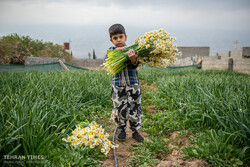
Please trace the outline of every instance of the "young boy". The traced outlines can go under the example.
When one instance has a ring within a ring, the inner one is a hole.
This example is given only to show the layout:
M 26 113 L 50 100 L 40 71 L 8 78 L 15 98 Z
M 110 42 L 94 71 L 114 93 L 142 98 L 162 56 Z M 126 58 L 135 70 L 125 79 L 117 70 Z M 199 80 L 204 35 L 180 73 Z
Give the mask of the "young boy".
M 129 116 L 130 129 L 133 131 L 132 136 L 136 141 L 141 142 L 144 140 L 142 136 L 137 131 L 141 126 L 142 111 L 141 106 L 141 93 L 138 75 L 136 68 L 138 67 L 138 63 L 137 59 L 138 53 L 135 53 L 133 49 L 128 50 L 128 56 L 130 61 L 127 66 L 118 73 L 114 75 L 112 81 L 111 98 L 113 102 L 112 118 L 115 119 L 116 122 L 120 131 L 118 136 L 118 140 L 125 141 L 126 137 L 126 123 Z M 127 36 L 124 27 L 120 24 L 114 24 L 109 28 L 110 40 L 115 46 L 108 49 L 120 49 L 124 51 L 126 48 L 126 44 Z M 107 54 L 106 56 L 105 60 L 107 58 Z

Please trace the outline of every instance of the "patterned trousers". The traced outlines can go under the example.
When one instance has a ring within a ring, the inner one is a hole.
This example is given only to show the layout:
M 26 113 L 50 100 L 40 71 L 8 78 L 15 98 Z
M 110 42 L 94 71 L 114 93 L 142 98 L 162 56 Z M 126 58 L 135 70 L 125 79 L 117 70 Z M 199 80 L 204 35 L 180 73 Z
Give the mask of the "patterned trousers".
M 130 128 L 132 131 L 137 130 L 141 128 L 141 120 L 142 116 L 141 101 L 141 94 L 140 85 L 136 85 L 116 86 L 112 85 L 111 96 L 111 98 L 113 102 L 113 108 L 111 118 L 115 120 L 118 125 L 118 127 L 121 131 L 122 129 L 126 130 L 126 123 L 129 117 Z

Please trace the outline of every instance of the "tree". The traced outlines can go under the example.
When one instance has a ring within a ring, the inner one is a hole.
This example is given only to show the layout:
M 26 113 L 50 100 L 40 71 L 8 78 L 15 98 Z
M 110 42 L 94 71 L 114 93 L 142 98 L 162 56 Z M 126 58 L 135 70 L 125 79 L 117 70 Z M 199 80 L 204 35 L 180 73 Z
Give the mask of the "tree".
M 31 38 L 28 36 L 22 36 L 15 33 L 7 36 L 2 36 L 0 39 L 0 64 L 24 64 L 25 60 L 27 56 L 42 57 L 54 57 L 63 58 L 67 61 L 65 62 L 70 62 L 72 58 L 72 54 L 71 54 L 65 50 L 63 46 L 58 44 L 54 44 L 51 42 L 44 42 L 40 40 L 35 40 Z
M 91 59 L 91 53 L 88 53 L 89 59 Z
M 94 48 L 93 51 L 93 59 L 96 59 L 96 56 Z

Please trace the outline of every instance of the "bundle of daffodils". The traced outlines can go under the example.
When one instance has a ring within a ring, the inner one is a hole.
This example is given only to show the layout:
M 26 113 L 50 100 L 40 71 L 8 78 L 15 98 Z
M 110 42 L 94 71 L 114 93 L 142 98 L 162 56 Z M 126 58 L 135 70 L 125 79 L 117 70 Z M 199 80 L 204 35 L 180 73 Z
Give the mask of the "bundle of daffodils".
M 133 45 L 130 46 L 125 49 L 125 52 L 121 50 L 107 50 L 107 57 L 108 57 L 105 61 L 103 65 L 105 66 L 108 72 L 108 74 L 115 74 L 119 72 L 125 67 L 126 67 L 129 60 L 128 56 L 128 52 L 131 48 L 132 49 L 136 52 L 135 53 L 139 52 L 138 59 L 140 63 L 140 65 L 145 64 L 146 64 L 151 67 L 160 68 L 166 68 L 168 63 L 172 64 L 176 61 L 178 56 L 182 56 L 182 53 L 178 51 L 177 45 L 172 44 L 177 39 L 173 37 L 170 37 L 170 34 L 166 32 L 162 29 L 159 30 L 151 31 L 140 37 L 137 37 Z
M 89 146 L 90 148 L 94 148 L 100 146 L 101 150 L 101 152 L 105 155 L 107 155 L 112 147 L 112 149 L 118 148 L 118 145 L 112 145 L 108 138 L 110 134 L 106 133 L 105 133 L 103 128 L 95 122 L 91 122 L 87 127 L 83 128 L 82 129 L 79 125 L 72 133 L 73 135 L 68 137 L 67 139 L 64 138 L 62 139 L 63 141 L 71 143 L 72 146 L 76 148 L 77 146 L 86 145 L 84 146 Z M 64 132 L 64 130 L 61 131 Z

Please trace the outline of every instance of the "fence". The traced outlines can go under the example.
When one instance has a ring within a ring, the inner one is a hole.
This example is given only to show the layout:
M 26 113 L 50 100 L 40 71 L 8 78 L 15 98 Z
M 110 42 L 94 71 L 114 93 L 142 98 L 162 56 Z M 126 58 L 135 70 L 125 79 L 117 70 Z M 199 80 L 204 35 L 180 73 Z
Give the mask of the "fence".
M 6 64 L 0 64 L 0 71 L 57 71 L 66 70 L 59 64 L 61 63 L 57 62 L 55 63 L 40 64 L 34 65 L 24 65 Z M 80 67 L 79 67 L 65 63 L 64 63 L 66 67 L 70 70 L 88 70 L 88 69 Z

